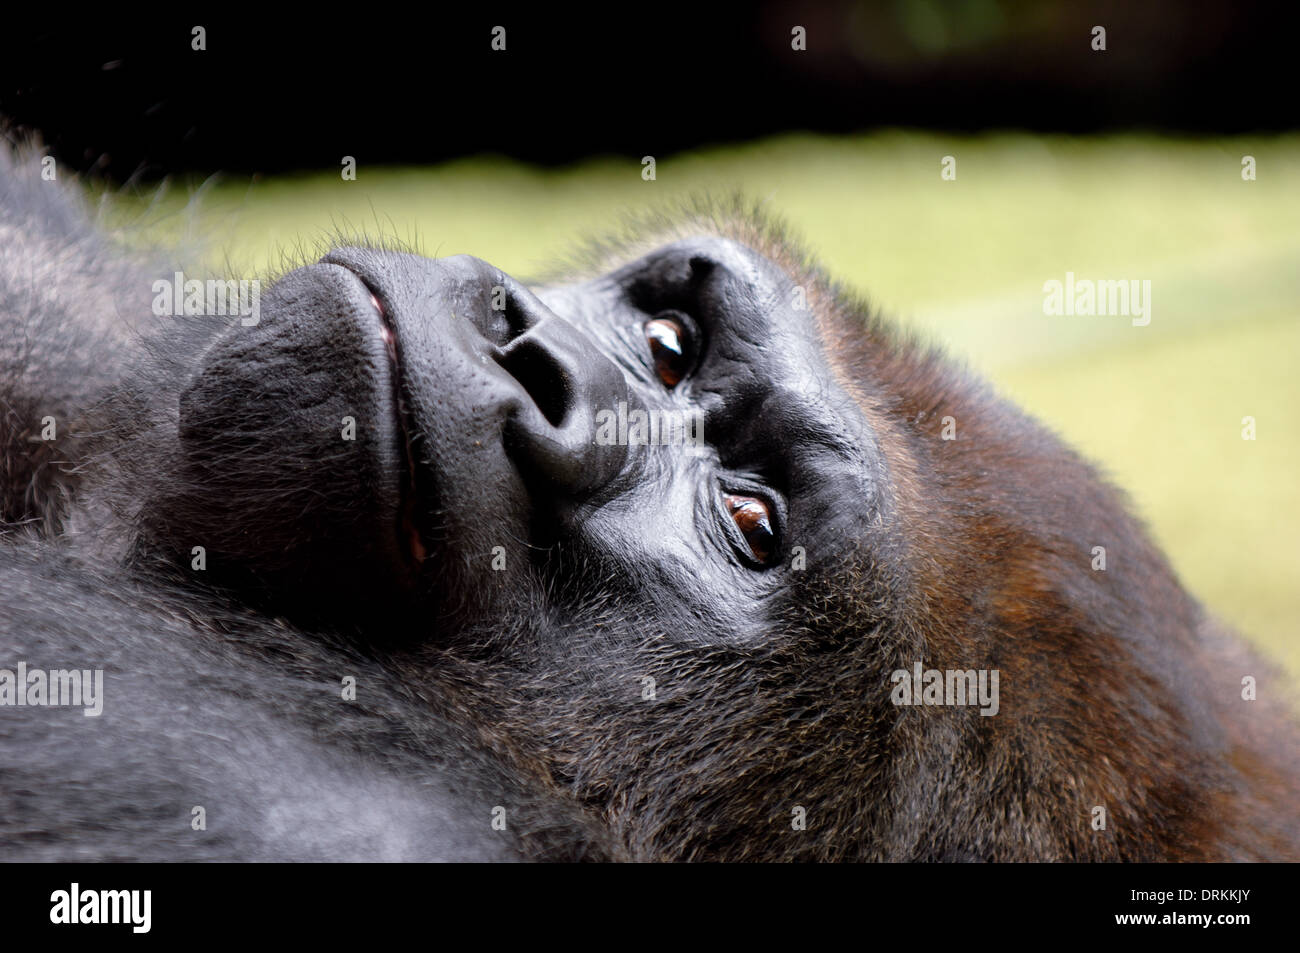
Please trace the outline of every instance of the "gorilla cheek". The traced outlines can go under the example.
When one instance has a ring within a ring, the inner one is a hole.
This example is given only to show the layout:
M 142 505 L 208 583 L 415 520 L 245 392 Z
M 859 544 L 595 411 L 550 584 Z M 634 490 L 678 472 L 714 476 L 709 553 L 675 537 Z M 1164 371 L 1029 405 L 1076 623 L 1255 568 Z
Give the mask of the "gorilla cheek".
M 259 327 L 231 329 L 207 354 L 199 371 L 182 393 L 179 402 L 180 475 L 164 509 L 172 542 L 185 554 L 195 545 L 206 548 L 210 569 L 232 569 L 260 576 L 284 572 L 320 593 L 323 576 L 353 587 L 377 570 L 388 579 L 401 564 L 397 534 L 402 452 L 394 402 L 392 371 L 381 328 L 340 269 L 313 267 L 290 274 L 271 290 Z

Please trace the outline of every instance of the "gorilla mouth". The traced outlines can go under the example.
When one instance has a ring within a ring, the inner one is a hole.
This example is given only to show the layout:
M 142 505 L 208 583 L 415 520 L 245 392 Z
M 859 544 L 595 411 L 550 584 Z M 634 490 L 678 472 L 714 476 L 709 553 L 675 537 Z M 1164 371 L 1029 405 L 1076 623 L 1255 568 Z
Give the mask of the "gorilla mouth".
M 398 540 L 399 550 L 409 555 L 417 567 L 425 561 L 429 552 L 419 527 L 417 518 L 419 497 L 417 490 L 416 458 L 414 453 L 412 436 L 415 432 L 405 394 L 399 334 L 384 305 L 382 293 L 363 275 L 350 266 L 340 261 L 330 261 L 349 272 L 357 279 L 368 296 L 370 304 L 380 323 L 380 332 L 388 355 L 394 414 L 399 435 L 399 469 Z
M 389 320 L 378 298 L 371 292 L 371 299 L 383 323 L 382 334 L 390 361 L 393 396 L 399 433 L 401 479 L 399 502 L 399 532 L 416 564 L 422 564 L 429 553 L 417 523 L 417 506 L 418 500 L 415 457 L 413 449 L 411 418 L 405 395 L 397 332 Z

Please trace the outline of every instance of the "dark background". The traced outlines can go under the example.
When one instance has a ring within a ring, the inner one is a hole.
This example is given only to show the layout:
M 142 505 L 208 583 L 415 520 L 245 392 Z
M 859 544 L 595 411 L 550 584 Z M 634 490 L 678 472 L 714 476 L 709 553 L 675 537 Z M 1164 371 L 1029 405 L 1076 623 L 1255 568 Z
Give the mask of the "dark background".
M 142 19 L 121 12 L 93 17 L 48 12 L 7 27 L 0 73 L 0 112 L 11 140 L 36 134 L 63 164 L 117 180 L 190 170 L 255 172 L 335 166 L 345 154 L 367 163 L 425 163 L 489 151 L 550 165 L 596 154 L 657 155 L 786 130 L 844 132 L 891 125 L 957 130 L 1015 127 L 1041 131 L 1089 132 L 1133 128 L 1212 133 L 1291 128 L 1296 125 L 1296 5 L 1160 0 L 1072 3 L 1008 0 L 901 0 L 897 2 L 761 3 L 740 6 L 610 3 L 572 13 L 536 4 L 516 10 L 496 3 L 415 8 L 388 5 L 300 8 L 294 19 L 205 8 Z M 808 52 L 790 50 L 790 28 L 797 23 L 808 28 Z M 507 28 L 507 52 L 490 50 L 490 30 L 497 23 Z M 1107 28 L 1107 52 L 1092 52 L 1090 30 L 1096 23 Z M 207 27 L 207 51 L 190 50 L 194 24 Z

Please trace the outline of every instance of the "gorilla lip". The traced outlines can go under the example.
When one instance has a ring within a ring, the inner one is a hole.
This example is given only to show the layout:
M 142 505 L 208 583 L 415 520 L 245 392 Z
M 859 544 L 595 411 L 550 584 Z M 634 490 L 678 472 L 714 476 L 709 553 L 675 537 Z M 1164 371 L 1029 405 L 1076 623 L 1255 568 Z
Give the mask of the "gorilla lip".
M 343 262 L 330 261 L 354 275 L 366 292 L 374 312 L 379 319 L 381 335 L 388 353 L 396 421 L 400 435 L 401 473 L 399 496 L 399 542 L 419 566 L 429 555 L 417 523 L 416 465 L 411 436 L 412 429 L 404 394 L 400 341 L 396 327 L 390 319 L 379 292 L 365 277 Z

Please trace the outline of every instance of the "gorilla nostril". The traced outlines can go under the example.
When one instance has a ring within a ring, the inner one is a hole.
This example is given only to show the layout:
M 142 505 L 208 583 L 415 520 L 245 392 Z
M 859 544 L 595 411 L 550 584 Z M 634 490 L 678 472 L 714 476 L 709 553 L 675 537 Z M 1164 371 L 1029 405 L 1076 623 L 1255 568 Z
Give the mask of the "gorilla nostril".
M 563 424 L 571 402 L 572 386 L 564 370 L 544 346 L 535 341 L 524 339 L 516 342 L 506 350 L 495 355 L 498 364 L 514 377 L 528 394 L 549 423 L 558 428 Z
M 506 346 L 525 334 L 534 322 L 530 320 L 528 312 L 516 294 L 508 293 L 506 299 L 506 305 L 504 314 L 506 329 L 508 337 L 501 346 Z
M 528 331 L 532 324 L 526 309 L 514 293 L 506 293 L 504 300 L 495 297 L 505 288 L 498 285 L 491 289 L 492 304 L 483 314 L 483 318 L 472 321 L 483 336 L 498 348 L 506 348 Z
M 486 288 L 487 308 L 469 310 L 467 317 L 483 337 L 496 347 L 504 349 L 526 333 L 536 322 L 536 317 L 530 315 L 527 302 L 521 299 L 515 288 L 511 284 L 498 282 Z
M 530 309 L 526 292 L 520 296 L 530 319 L 528 330 L 505 348 L 491 352 L 496 363 L 513 379 L 512 405 L 502 435 L 506 452 L 535 499 L 553 501 L 561 496 L 579 500 L 620 473 L 627 458 L 627 447 L 621 443 L 595 441 L 595 419 L 600 408 L 613 407 L 630 398 L 623 372 L 602 354 L 593 341 L 567 321 L 551 313 L 540 302 Z

